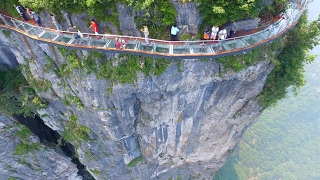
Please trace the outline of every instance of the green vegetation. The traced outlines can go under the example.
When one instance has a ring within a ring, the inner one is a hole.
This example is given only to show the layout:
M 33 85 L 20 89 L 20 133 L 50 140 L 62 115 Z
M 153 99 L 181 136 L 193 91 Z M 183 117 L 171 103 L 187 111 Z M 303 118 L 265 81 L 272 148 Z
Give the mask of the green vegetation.
M 13 5 L 15 4 L 18 5 L 19 3 L 18 1 L 20 0 L 9 0 L 7 1 L 2 1 L 2 3 L 0 3 L 0 9 L 5 10 L 10 14 L 15 17 L 20 17 L 19 13 L 17 11 L 14 7 Z
M 245 132 L 243 137 L 235 151 L 234 155 L 230 157 L 226 164 L 219 171 L 213 180 L 223 180 L 230 179 L 234 180 L 251 179 L 280 179 L 284 180 L 303 179 L 318 179 L 320 176 L 320 161 L 319 157 L 320 141 L 320 120 L 319 116 L 320 112 L 319 106 L 320 98 L 319 94 L 320 80 L 319 76 L 320 56 L 313 63 L 305 65 L 306 85 L 301 88 L 299 95 L 295 96 L 293 93 L 289 93 L 288 97 L 278 102 L 276 106 L 269 109 L 265 110 L 261 117 Z M 313 51 L 319 53 L 320 47 Z
M 10 37 L 11 33 L 11 31 L 7 30 L 2 30 L 2 32 L 5 36 L 6 38 Z
M 94 169 L 89 171 L 91 171 L 91 172 L 98 176 L 102 174 L 101 173 L 99 170 Z
M 133 167 L 137 165 L 137 164 L 143 160 L 143 158 L 144 157 L 140 156 L 136 158 L 131 161 L 128 165 L 128 167 Z
M 90 151 L 86 151 L 85 154 L 87 158 L 87 161 L 90 162 L 92 161 L 92 155 Z
M 182 175 L 180 173 L 177 178 L 177 180 L 182 180 Z
M 26 141 L 28 137 L 32 135 L 32 133 L 27 127 L 23 126 L 21 126 L 20 130 L 15 133 L 15 136 L 20 138 L 21 140 Z
M 140 11 L 144 12 L 142 16 L 138 17 L 135 17 L 136 23 L 137 25 L 142 27 L 143 23 L 147 25 L 150 32 L 151 37 L 165 39 L 163 38 L 166 34 L 169 35 L 169 31 L 171 27 L 175 22 L 177 14 L 177 13 L 174 8 L 173 3 L 172 5 L 169 1 L 159 0 L 125 0 L 130 3 L 128 5 L 133 6 L 135 10 L 139 12 Z
M 20 114 L 25 116 L 32 116 L 32 117 L 36 114 L 37 110 L 47 107 L 47 103 L 38 96 L 36 94 L 34 89 L 29 85 L 24 77 L 18 68 L 12 68 L 2 67 L 2 69 L 0 72 L 0 109 L 5 115 L 10 116 L 16 114 Z M 42 86 L 40 82 L 38 87 Z
M 19 178 L 14 177 L 10 177 L 5 180 L 18 180 Z
M 218 62 L 224 66 L 225 70 L 231 69 L 237 72 L 238 72 L 249 66 L 251 66 L 260 61 L 264 59 L 267 54 L 269 56 L 268 57 L 271 61 L 275 61 L 274 53 L 279 47 L 281 40 L 277 40 L 271 44 L 267 44 L 265 45 L 252 50 L 250 53 L 243 54 L 232 56 L 227 56 L 215 59 L 216 62 Z
M 82 125 L 78 124 L 78 120 L 77 116 L 72 115 L 69 120 L 66 124 L 65 126 L 65 130 L 62 132 L 62 136 L 65 140 L 69 142 L 73 142 L 75 145 L 79 145 L 81 142 L 85 141 L 89 141 L 90 139 L 89 135 L 88 135 L 91 131 L 89 128 Z
M 13 153 L 15 155 L 21 155 L 26 154 L 35 150 L 38 150 L 40 147 L 39 143 L 26 143 L 22 142 L 18 144 L 17 144 L 15 149 Z
M 303 72 L 304 72 L 303 67 L 305 63 L 309 63 L 313 61 L 314 56 L 308 56 L 307 53 L 310 49 L 319 44 L 319 39 L 317 38 L 320 34 L 320 24 L 316 21 L 308 23 L 306 13 L 304 13 L 295 28 L 288 33 L 283 39 L 284 44 L 282 49 L 280 53 L 276 57 L 278 63 L 275 63 L 275 67 L 268 77 L 268 78 L 259 99 L 260 104 L 265 107 L 269 107 L 275 104 L 278 100 L 283 98 L 287 93 L 288 87 L 291 87 L 292 91 L 297 93 L 300 87 L 305 84 Z
M 40 147 L 39 143 L 32 143 L 28 141 L 28 139 L 32 134 L 32 133 L 27 127 L 23 126 L 21 126 L 20 130 L 15 133 L 15 136 L 19 137 L 21 142 L 17 144 L 15 149 L 13 153 L 15 155 L 23 155 L 38 149 L 40 149 Z
M 162 74 L 169 65 L 170 63 L 168 60 L 164 59 L 144 57 L 129 55 L 123 55 L 124 58 L 114 59 L 119 61 L 118 62 L 118 66 L 114 66 L 112 61 L 110 60 L 101 60 L 99 68 L 96 70 L 96 74 L 97 78 L 101 79 L 105 79 L 109 80 L 113 83 L 132 83 L 136 81 L 137 77 L 137 71 L 142 71 L 144 74 L 149 75 L 153 74 L 158 76 Z
M 233 56 L 228 56 L 216 59 L 216 61 L 223 65 L 226 70 L 231 69 L 237 72 L 240 71 L 246 67 L 253 65 L 257 62 L 263 60 L 267 54 L 268 59 L 275 65 L 275 67 L 268 77 L 266 84 L 259 98 L 260 104 L 265 108 L 273 105 L 281 98 L 285 97 L 288 87 L 292 87 L 293 91 L 297 92 L 300 87 L 304 85 L 303 67 L 304 63 L 313 62 L 314 56 L 308 56 L 307 54 L 308 50 L 318 44 L 318 38 L 320 34 L 320 25 L 315 21 L 308 24 L 306 14 L 303 14 L 296 27 L 281 38 L 270 44 L 262 46 L 251 51 L 250 53 Z M 276 52 L 280 52 L 279 54 L 275 54 Z
M 29 68 L 29 61 L 31 61 L 27 59 L 28 64 L 26 65 L 22 65 L 22 70 L 24 71 L 26 79 L 29 85 L 34 89 L 40 92 L 49 90 L 52 86 L 51 82 L 47 80 L 40 80 L 35 78 L 32 74 Z
M 180 36 L 180 40 L 183 41 L 189 40 L 190 42 L 191 38 L 191 36 L 188 32 L 188 34 L 184 34 Z
M 144 57 L 131 55 L 121 55 L 119 58 L 109 59 L 101 53 L 95 52 L 89 52 L 89 55 L 84 57 L 85 58 L 80 59 L 77 54 L 75 50 L 69 51 L 63 48 L 58 48 L 62 55 L 66 57 L 66 63 L 59 66 L 57 71 L 54 71 L 60 76 L 64 77 L 68 77 L 72 73 L 74 69 L 84 70 L 87 75 L 94 71 L 98 79 L 103 79 L 110 80 L 111 84 L 116 83 L 134 83 L 137 78 L 137 71 L 140 71 L 147 75 L 153 74 L 158 76 L 162 74 L 169 65 L 170 61 L 165 59 L 157 58 Z M 48 67 L 52 67 L 52 61 L 48 61 Z M 99 67 L 96 65 L 99 64 Z
M 197 0 L 198 6 L 199 11 L 203 20 L 200 29 L 204 29 L 208 24 L 211 28 L 213 26 L 211 25 L 216 25 L 220 26 L 228 22 L 236 21 L 241 19 L 253 17 L 257 17 L 259 14 L 259 10 L 261 1 L 259 0 L 243 1 L 232 1 L 218 0 L 214 1 L 210 0 Z
M 48 58 L 47 57 L 48 63 L 45 64 L 46 69 L 52 69 L 54 73 L 61 77 L 70 77 L 70 74 L 72 74 L 74 69 L 78 70 L 83 71 L 87 74 L 94 72 L 98 79 L 104 79 L 110 82 L 110 87 L 107 88 L 107 94 L 111 93 L 113 84 L 118 83 L 134 83 L 137 79 L 137 72 L 140 71 L 147 75 L 154 75 L 158 76 L 162 74 L 170 64 L 170 61 L 166 59 L 146 57 L 130 55 L 121 55 L 117 58 L 108 59 L 106 56 L 101 53 L 95 52 L 89 52 L 89 55 L 84 57 L 80 59 L 77 54 L 75 50 L 69 51 L 64 48 L 58 48 L 61 54 L 66 57 L 66 63 L 62 64 L 57 68 L 52 59 Z M 79 109 L 82 109 L 84 106 L 80 99 L 76 97 L 67 96 L 62 99 L 65 104 L 69 106 L 73 102 L 77 103 Z M 68 84 L 63 82 L 62 82 L 62 84 Z

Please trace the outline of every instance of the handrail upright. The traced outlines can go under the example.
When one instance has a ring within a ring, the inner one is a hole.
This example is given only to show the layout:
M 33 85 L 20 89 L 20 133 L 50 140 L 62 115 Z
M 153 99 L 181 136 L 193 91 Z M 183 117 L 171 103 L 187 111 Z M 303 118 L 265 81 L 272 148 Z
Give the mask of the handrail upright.
M 14 25 L 15 27 L 16 29 L 17 27 L 17 25 L 16 25 L 14 20 L 11 18 L 10 19 Z

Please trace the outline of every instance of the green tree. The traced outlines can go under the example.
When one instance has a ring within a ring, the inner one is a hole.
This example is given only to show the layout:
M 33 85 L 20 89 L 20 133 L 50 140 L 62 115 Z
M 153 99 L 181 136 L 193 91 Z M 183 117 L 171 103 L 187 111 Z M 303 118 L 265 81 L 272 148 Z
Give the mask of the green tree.
M 313 61 L 315 57 L 307 55 L 308 50 L 319 44 L 320 26 L 318 21 L 308 22 L 306 12 L 301 17 L 298 23 L 294 29 L 284 36 L 283 40 L 284 42 L 284 46 L 281 52 L 277 55 L 278 62 L 275 66 L 273 70 L 269 75 L 263 90 L 260 96 L 260 104 L 266 107 L 273 105 L 280 99 L 284 97 L 287 93 L 288 87 L 292 87 L 292 89 L 296 94 L 300 87 L 304 85 L 305 83 L 303 72 L 304 63 L 308 63 Z
M 2 69 L 0 72 L 0 111 L 6 115 L 11 116 L 14 114 L 21 114 L 25 116 L 34 116 L 38 109 L 44 108 L 47 106 L 46 102 L 37 96 L 33 88 L 30 87 L 21 72 L 16 68 L 12 68 L 2 67 Z
M 238 20 L 251 17 L 257 17 L 259 13 L 260 1 L 261 0 L 252 0 L 248 1 L 242 0 L 235 0 L 231 1 L 225 0 L 199 0 L 195 1 L 198 3 L 198 8 L 203 19 L 202 23 L 201 28 L 205 28 L 207 26 L 217 25 L 219 26 L 225 24 L 225 23 Z

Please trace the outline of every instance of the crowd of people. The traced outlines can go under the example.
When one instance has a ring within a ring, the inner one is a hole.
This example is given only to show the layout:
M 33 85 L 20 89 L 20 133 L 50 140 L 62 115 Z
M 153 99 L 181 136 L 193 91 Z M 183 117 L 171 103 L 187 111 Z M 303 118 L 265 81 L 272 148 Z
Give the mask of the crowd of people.
M 237 24 L 234 20 L 228 29 L 229 31 L 229 37 L 227 32 L 227 28 L 222 28 L 224 29 L 219 30 L 219 27 L 215 25 L 210 29 L 212 30 L 205 30 L 201 39 L 204 40 L 223 40 L 227 38 L 231 38 L 238 28 Z M 27 7 L 24 8 L 18 5 L 14 5 L 15 8 L 21 17 L 26 23 L 30 19 L 26 16 L 28 16 L 40 27 L 44 27 L 44 26 L 41 21 L 39 14 Z M 77 45 L 78 44 L 83 43 L 81 39 L 83 36 L 79 29 L 75 26 L 72 25 L 66 30 L 72 33 L 75 39 Z M 178 37 L 179 29 L 175 23 L 171 28 L 170 34 L 171 36 L 171 41 L 178 41 Z M 56 15 L 52 14 L 50 14 L 52 23 L 60 33 L 61 35 L 62 33 L 62 29 L 58 19 Z M 89 28 L 91 28 L 93 33 L 96 35 L 96 39 L 100 39 L 99 34 L 98 26 L 95 20 L 91 18 L 91 24 Z M 149 31 L 147 25 L 142 25 L 144 26 L 140 30 L 144 35 L 146 46 L 149 46 Z M 121 38 L 116 38 L 115 41 L 115 47 L 119 49 L 125 48 L 126 44 L 127 44 L 125 40 Z
M 28 22 L 31 18 L 39 27 L 43 28 L 44 26 L 41 21 L 39 14 L 32 10 L 28 7 L 23 7 L 19 5 L 14 5 L 15 8 L 24 22 Z M 77 44 L 83 43 L 83 41 L 81 39 L 83 36 L 79 29 L 75 26 L 71 25 L 67 30 L 68 32 L 72 33 L 75 39 Z M 57 31 L 59 31 L 60 34 L 62 34 L 62 30 L 59 19 L 58 19 L 56 15 L 52 14 L 50 14 L 52 24 L 54 25 Z M 89 28 L 92 28 L 93 33 L 97 35 L 97 39 L 99 38 L 98 33 L 98 27 L 96 22 L 94 21 L 96 20 L 91 19 L 91 24 Z
M 218 26 L 214 26 L 210 29 L 212 30 L 205 30 L 202 39 L 205 40 L 223 40 L 227 38 L 232 38 L 233 35 L 238 29 L 237 23 L 234 21 L 233 21 L 230 26 L 229 28 L 228 26 L 229 32 L 229 36 L 228 33 L 227 28 L 224 28 L 220 30 Z

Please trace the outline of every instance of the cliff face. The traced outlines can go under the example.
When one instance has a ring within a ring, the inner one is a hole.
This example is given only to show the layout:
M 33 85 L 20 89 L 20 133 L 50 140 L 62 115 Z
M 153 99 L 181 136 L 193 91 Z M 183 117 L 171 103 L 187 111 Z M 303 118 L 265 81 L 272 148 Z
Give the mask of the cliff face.
M 49 107 L 39 112 L 47 125 L 60 133 L 71 132 L 76 136 L 77 130 L 86 127 L 89 138 L 85 140 L 74 138 L 80 160 L 96 179 L 156 179 L 183 178 L 208 179 L 223 165 L 245 130 L 260 114 L 261 108 L 255 99 L 262 89 L 267 76 L 271 70 L 268 59 L 262 60 L 258 63 L 237 73 L 229 72 L 223 72 L 223 67 L 213 60 L 204 62 L 197 59 L 190 60 L 172 61 L 163 74 L 159 76 L 137 73 L 137 80 L 132 84 L 111 83 L 107 80 L 97 79 L 94 71 L 88 74 L 82 69 L 72 69 L 72 73 L 68 76 L 61 76 L 54 72 L 65 63 L 70 67 L 72 66 L 54 46 L 38 43 L 13 32 L 8 39 L 0 32 L 0 43 L 7 53 L 15 54 L 16 59 L 19 64 L 24 64 L 31 72 L 24 75 L 40 81 L 50 80 L 50 88 L 45 91 L 38 91 L 39 96 L 49 102 Z M 88 51 L 76 51 L 77 56 L 81 58 L 88 56 Z M 121 59 L 110 59 L 106 61 L 112 61 L 113 66 L 117 66 Z M 54 65 L 48 66 L 50 57 L 54 60 Z M 108 57 L 113 57 L 118 55 L 112 54 L 107 54 Z M 140 66 L 144 66 L 143 61 Z M 76 125 L 71 123 L 76 121 Z
M 14 120 L 7 118 L 0 114 L 0 142 L 1 146 L 0 155 L 0 179 L 10 179 L 8 178 L 17 179 L 67 179 L 78 180 L 82 178 L 77 175 L 78 170 L 75 164 L 72 163 L 70 158 L 66 157 L 63 152 L 53 149 L 48 148 L 44 145 L 40 144 L 39 139 L 24 127 Z M 28 148 L 30 151 L 26 153 L 20 149 L 25 149 Z

